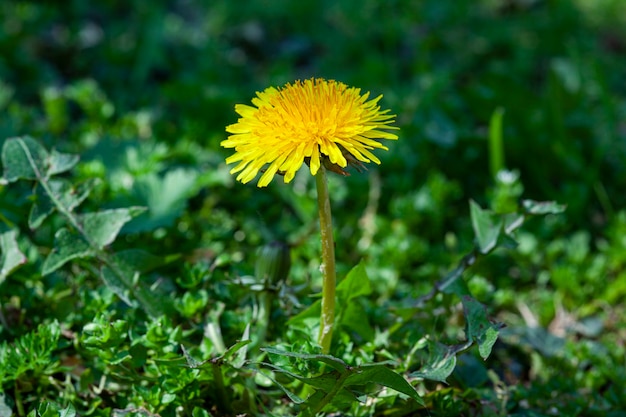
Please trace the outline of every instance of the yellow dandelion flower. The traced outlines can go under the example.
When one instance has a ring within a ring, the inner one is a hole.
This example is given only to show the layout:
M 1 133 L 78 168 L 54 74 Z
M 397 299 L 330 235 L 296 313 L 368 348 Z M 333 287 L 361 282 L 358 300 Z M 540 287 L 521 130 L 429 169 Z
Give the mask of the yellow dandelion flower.
M 252 99 L 253 106 L 237 104 L 234 110 L 241 116 L 236 123 L 226 127 L 226 131 L 232 134 L 220 146 L 235 149 L 235 153 L 226 159 L 227 164 L 239 162 L 230 172 L 239 173 L 236 180 L 246 183 L 255 178 L 260 170 L 264 172 L 258 182 L 259 187 L 266 187 L 277 173 L 283 174 L 285 183 L 290 182 L 304 162 L 308 164 L 312 176 L 316 174 L 321 165 L 345 168 L 349 163 L 358 165 L 372 161 L 380 165 L 380 161 L 370 150 L 377 148 L 387 150 L 377 139 L 397 140 L 398 136 L 383 130 L 398 129 L 392 125 L 395 115 L 388 114 L 389 110 L 381 111 L 378 103 L 382 96 L 369 100 L 369 92 L 362 95 L 359 88 L 349 87 L 340 82 L 318 78 L 290 83 L 281 88 L 267 88 Z M 343 169 L 330 169 L 343 174 Z

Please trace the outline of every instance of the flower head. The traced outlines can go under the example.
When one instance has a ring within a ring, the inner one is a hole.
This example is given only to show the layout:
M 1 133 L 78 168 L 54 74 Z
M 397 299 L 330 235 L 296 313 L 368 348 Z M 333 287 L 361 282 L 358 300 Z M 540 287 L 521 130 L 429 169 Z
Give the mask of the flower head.
M 260 170 L 264 172 L 258 182 L 259 187 L 267 186 L 277 172 L 284 175 L 284 182 L 290 182 L 304 162 L 308 164 L 312 176 L 316 174 L 321 164 L 344 168 L 350 163 L 358 165 L 372 161 L 380 165 L 380 160 L 370 151 L 375 148 L 386 149 L 377 139 L 398 139 L 396 135 L 380 129 L 398 129 L 392 125 L 395 115 L 388 115 L 389 110 L 381 111 L 378 103 L 382 95 L 368 101 L 369 93 L 361 94 L 361 90 L 333 80 L 318 79 L 290 82 L 281 88 L 267 88 L 252 99 L 253 106 L 237 104 L 234 110 L 241 116 L 236 123 L 226 127 L 226 131 L 232 134 L 220 146 L 235 149 L 235 153 L 226 159 L 227 164 L 239 162 L 230 172 L 239 173 L 236 179 L 245 184 L 255 178 Z M 343 173 L 340 169 L 333 170 Z

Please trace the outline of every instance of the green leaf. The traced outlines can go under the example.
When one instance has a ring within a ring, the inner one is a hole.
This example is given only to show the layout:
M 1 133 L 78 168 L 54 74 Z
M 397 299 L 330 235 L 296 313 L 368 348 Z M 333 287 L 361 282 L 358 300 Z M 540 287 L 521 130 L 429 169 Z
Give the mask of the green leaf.
M 51 176 L 68 171 L 74 167 L 78 163 L 79 159 L 79 155 L 72 154 L 60 153 L 53 149 L 51 153 L 49 158 L 48 165 L 47 176 Z
M 89 245 L 82 237 L 73 233 L 66 228 L 60 228 L 55 234 L 54 248 L 45 261 L 43 265 L 42 275 L 47 275 L 53 272 L 72 259 L 90 257 L 94 255 L 93 249 Z
M 470 199 L 470 209 L 472 225 L 474 230 L 478 246 L 481 253 L 486 254 L 496 247 L 502 227 L 502 219 L 488 210 L 483 210 L 477 203 Z
M 236 343 L 227 350 L 222 356 L 225 358 L 234 357 L 231 361 L 232 366 L 237 369 L 241 368 L 245 363 L 247 352 L 248 352 L 247 345 L 251 343 L 250 336 L 250 323 L 248 323 L 243 333 L 240 341 Z
M 0 416 L 13 416 L 13 402 L 12 398 L 5 393 L 4 392 L 0 392 Z M 1 381 L 3 379 L 1 378 L 0 378 Z
M 300 375 L 274 364 L 263 362 L 261 364 L 272 369 L 276 373 L 282 373 L 318 389 L 325 392 L 330 391 L 335 384 L 342 373 L 335 370 L 319 375 L 312 377 L 307 377 Z M 343 373 L 349 372 L 344 368 Z
M 348 366 L 344 361 L 338 358 L 329 355 L 319 354 L 303 354 L 281 350 L 275 348 L 269 347 L 265 347 L 260 349 L 274 355 L 285 356 L 297 358 L 305 360 L 314 360 L 319 361 L 325 363 L 329 365 L 340 372 L 344 372 Z
M 90 241 L 100 249 L 112 243 L 125 223 L 126 223 L 146 209 L 133 206 L 129 208 L 114 209 L 84 214 L 79 216 L 79 221 L 82 226 L 84 232 Z
M 346 303 L 351 299 L 371 294 L 371 285 L 364 266 L 362 262 L 351 269 L 344 280 L 340 282 L 336 289 L 337 296 L 340 303 Z
M 529 214 L 538 215 L 553 214 L 557 214 L 562 213 L 566 210 L 566 206 L 557 203 L 553 201 L 540 202 L 531 200 L 523 200 L 522 205 L 523 209 Z
M 44 178 L 48 168 L 47 164 L 49 155 L 45 148 L 32 138 L 27 136 L 21 137 L 10 138 L 5 141 L 2 151 L 2 163 L 4 167 L 4 178 L 9 182 L 13 182 L 20 179 L 34 180 L 40 178 Z
M 159 257 L 141 249 L 128 249 L 115 253 L 115 262 L 126 271 L 131 273 L 136 271 L 142 273 L 147 272 L 166 264 L 174 261 L 180 258 L 180 255 L 174 255 L 163 257 Z
M 42 186 L 36 187 L 35 195 L 36 201 L 33 205 L 29 217 L 29 227 L 33 229 L 38 228 L 45 219 L 57 208 L 54 204 L 59 204 L 67 211 L 71 211 L 83 202 L 88 196 L 93 188 L 99 181 L 97 178 L 88 180 L 76 186 L 63 179 L 52 179 L 47 183 L 52 195 L 48 195 Z M 56 203 L 52 200 L 59 202 Z
M 421 405 L 425 405 L 423 400 L 413 387 L 408 383 L 404 377 L 390 369 L 386 365 L 373 363 L 371 364 L 365 364 L 361 366 L 351 375 L 345 381 L 344 386 L 357 385 L 362 385 L 368 383 L 375 383 L 395 390 L 408 396 L 416 401 Z
M 411 377 L 416 377 L 443 382 L 446 382 L 447 379 L 454 370 L 456 366 L 456 350 L 453 348 L 431 340 L 428 340 L 428 357 L 425 364 L 416 372 L 411 373 Z
M 342 309 L 341 313 L 340 324 L 353 330 L 357 333 L 364 339 L 367 341 L 373 341 L 375 337 L 375 331 L 371 326 L 368 319 L 367 313 L 361 305 L 356 301 L 351 301 Z
M 133 305 L 130 299 L 129 294 L 131 290 L 130 283 L 119 277 L 111 268 L 107 266 L 102 266 L 100 273 L 101 278 L 107 287 L 113 291 L 123 302 L 130 306 Z
M 493 324 L 488 318 L 485 307 L 479 302 L 470 296 L 464 296 L 461 298 L 466 320 L 466 333 L 469 340 L 477 343 L 479 347 L 479 353 L 484 360 L 490 355 L 491 350 L 497 339 L 499 329 L 501 328 L 501 323 Z
M 16 239 L 17 235 L 17 231 L 11 230 L 0 234 L 0 284 L 4 281 L 9 274 L 22 264 L 26 263 L 27 259 L 23 253 L 19 249 Z

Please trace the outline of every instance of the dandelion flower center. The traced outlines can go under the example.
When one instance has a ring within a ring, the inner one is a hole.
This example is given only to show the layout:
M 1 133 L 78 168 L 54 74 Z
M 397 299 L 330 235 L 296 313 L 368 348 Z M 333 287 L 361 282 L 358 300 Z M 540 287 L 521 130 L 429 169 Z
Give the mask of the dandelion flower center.
M 234 110 L 241 116 L 236 123 L 226 127 L 226 131 L 232 134 L 220 146 L 235 149 L 235 153 L 226 159 L 227 164 L 238 162 L 230 173 L 239 173 L 236 179 L 245 184 L 255 178 L 260 171 L 265 171 L 257 183 L 259 187 L 267 186 L 278 172 L 284 175 L 284 182 L 289 183 L 305 161 L 309 164 L 311 174 L 315 175 L 325 159 L 342 168 L 346 167 L 349 159 L 367 163 L 371 161 L 379 164 L 380 160 L 370 151 L 375 148 L 388 150 L 377 139 L 398 139 L 397 135 L 384 131 L 398 128 L 391 126 L 396 116 L 387 114 L 389 110 L 381 111 L 378 103 L 382 95 L 368 101 L 369 93 L 360 94 L 360 89 L 347 86 L 343 83 L 318 78 L 295 82 L 278 89 L 271 86 L 252 99 L 253 106 L 237 104 Z

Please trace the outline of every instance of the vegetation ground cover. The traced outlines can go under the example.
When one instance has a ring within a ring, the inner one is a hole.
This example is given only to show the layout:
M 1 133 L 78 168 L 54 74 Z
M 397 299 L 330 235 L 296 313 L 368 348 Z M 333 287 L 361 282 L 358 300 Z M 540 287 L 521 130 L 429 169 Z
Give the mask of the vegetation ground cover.
M 245 415 L 458 416 L 617 416 L 626 415 L 626 82 L 626 7 L 621 1 L 420 1 L 222 2 L 136 0 L 50 3 L 19 1 L 0 4 L 0 415 L 65 416 L 151 415 L 172 416 Z M 236 182 L 225 163 L 225 126 L 236 122 L 235 103 L 248 103 L 256 91 L 311 77 L 333 78 L 379 96 L 396 115 L 399 139 L 365 172 L 329 178 L 336 239 L 338 319 L 330 355 L 321 355 L 316 334 L 321 276 L 315 180 L 303 169 L 289 185 L 275 179 L 266 190 Z M 262 260 L 287 254 L 291 262 L 279 264 L 281 275 L 272 282 L 262 279 L 277 267 Z

